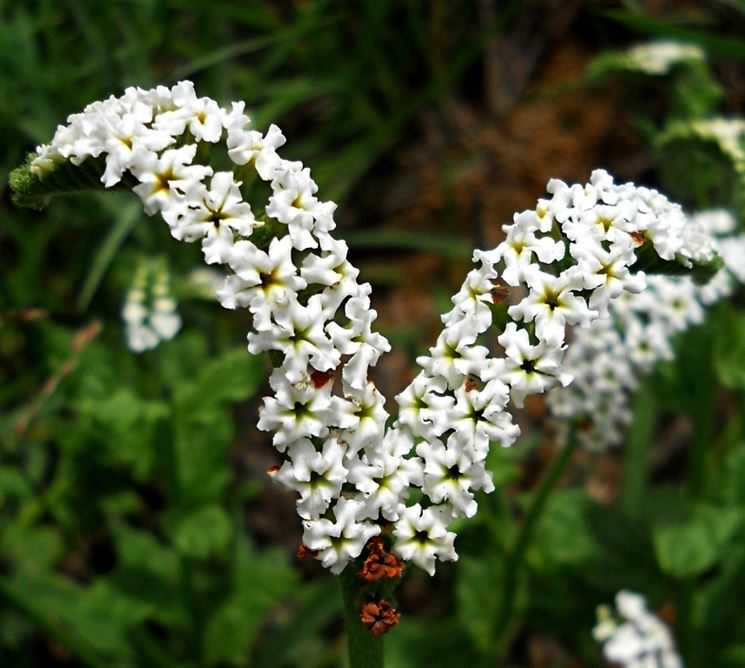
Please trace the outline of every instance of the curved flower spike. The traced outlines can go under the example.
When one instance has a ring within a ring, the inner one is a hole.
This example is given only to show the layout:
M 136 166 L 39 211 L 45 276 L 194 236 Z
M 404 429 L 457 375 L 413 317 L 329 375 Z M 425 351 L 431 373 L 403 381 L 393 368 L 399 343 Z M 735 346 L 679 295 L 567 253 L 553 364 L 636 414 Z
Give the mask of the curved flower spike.
M 428 354 L 417 359 L 422 371 L 397 398 L 400 413 L 389 427 L 382 397 L 367 375 L 390 345 L 372 326 L 378 314 L 371 308 L 369 284 L 357 282 L 358 271 L 347 259 L 347 245 L 333 237 L 335 203 L 321 200 L 309 169 L 278 154 L 286 139 L 274 124 L 264 134 L 252 128 L 242 102 L 223 109 L 212 99 L 197 96 L 192 83 L 184 80 L 171 88 L 128 88 L 122 96 L 94 103 L 59 127 L 50 144 L 39 147 L 28 164 L 12 173 L 11 184 L 17 204 L 42 206 L 49 196 L 98 184 L 135 190 L 148 214 L 160 214 L 177 240 L 200 243 L 206 263 L 224 269 L 224 279 L 216 294 L 224 308 L 249 310 L 253 319 L 247 347 L 252 354 L 268 350 L 276 367 L 269 381 L 273 392 L 260 409 L 258 428 L 273 432 L 273 443 L 286 460 L 272 471 L 276 480 L 297 492 L 306 548 L 336 574 L 361 555 L 366 542 L 390 527 L 393 553 L 433 574 L 436 560 L 457 560 L 450 521 L 476 514 L 475 490 L 492 491 L 493 484 L 484 464 L 492 442 L 508 448 L 520 435 L 510 413 L 510 401 L 519 407 L 527 396 L 570 384 L 572 375 L 565 364 L 567 325 L 590 325 L 628 293 L 641 291 L 650 281 L 634 266 L 641 255 L 648 271 L 711 273 L 714 251 L 706 225 L 691 225 L 679 207 L 654 190 L 615 182 L 606 171 L 596 170 L 587 184 L 548 183 L 549 196 L 505 226 L 506 240 L 493 250 L 474 252 L 474 267 L 453 299 L 453 309 L 443 316 L 444 330 Z M 267 185 L 268 201 L 246 201 L 255 178 Z M 231 169 L 213 170 L 209 157 L 222 150 Z M 494 327 L 502 353 L 493 355 L 484 337 Z M 511 293 L 498 278 L 527 296 L 511 305 L 506 302 Z M 670 312 L 670 323 L 686 322 L 684 314 Z M 621 370 L 618 382 L 631 382 Z

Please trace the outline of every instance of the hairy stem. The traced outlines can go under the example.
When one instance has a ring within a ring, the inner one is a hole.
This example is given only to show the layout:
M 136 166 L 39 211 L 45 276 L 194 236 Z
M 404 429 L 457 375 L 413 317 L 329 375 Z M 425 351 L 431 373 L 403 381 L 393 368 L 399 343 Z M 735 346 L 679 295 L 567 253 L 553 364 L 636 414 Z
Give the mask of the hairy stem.
M 384 653 L 383 636 L 375 636 L 368 628 L 364 626 L 360 618 L 360 609 L 362 605 L 362 583 L 357 576 L 356 562 L 351 562 L 342 573 L 340 577 L 342 592 L 349 664 L 349 668 L 384 668 Z

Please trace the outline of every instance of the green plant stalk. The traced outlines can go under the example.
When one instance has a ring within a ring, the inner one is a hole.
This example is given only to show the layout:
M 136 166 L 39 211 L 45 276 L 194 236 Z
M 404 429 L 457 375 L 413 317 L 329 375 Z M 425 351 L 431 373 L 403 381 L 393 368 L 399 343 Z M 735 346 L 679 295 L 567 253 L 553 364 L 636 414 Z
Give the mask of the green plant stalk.
M 650 461 L 650 445 L 653 441 L 657 422 L 657 416 L 658 412 L 655 397 L 648 383 L 643 383 L 637 393 L 633 411 L 635 417 L 626 440 L 623 465 L 623 508 L 629 516 L 637 520 L 643 517 Z
M 363 584 L 357 576 L 358 570 L 353 562 L 342 573 L 339 579 L 341 584 L 349 665 L 349 668 L 384 668 L 384 645 L 383 636 L 375 636 L 362 622 L 360 616 L 360 609 L 363 602 L 361 597 Z
M 509 628 L 515 605 L 519 576 L 525 553 L 530 544 L 534 530 L 545 508 L 547 502 L 556 484 L 566 468 L 573 454 L 578 446 L 578 441 L 571 432 L 567 443 L 551 463 L 540 482 L 528 508 L 523 523 L 518 532 L 512 548 L 508 553 L 505 566 L 505 573 L 500 610 L 492 636 L 498 647 L 505 649 L 507 632 Z
M 706 378 L 700 378 L 700 388 L 706 388 L 697 393 L 696 409 L 692 415 L 694 421 L 688 473 L 688 494 L 694 502 L 700 499 L 705 490 L 706 480 L 707 451 L 714 435 L 716 420 L 716 379 L 711 371 Z M 681 651 L 687 660 L 687 664 L 693 668 L 705 665 L 698 653 L 699 645 L 693 622 L 694 600 L 697 588 L 697 578 L 686 578 L 680 582 L 677 600 L 678 614 L 678 624 L 677 635 Z M 712 370 L 713 364 L 709 356 L 708 370 Z

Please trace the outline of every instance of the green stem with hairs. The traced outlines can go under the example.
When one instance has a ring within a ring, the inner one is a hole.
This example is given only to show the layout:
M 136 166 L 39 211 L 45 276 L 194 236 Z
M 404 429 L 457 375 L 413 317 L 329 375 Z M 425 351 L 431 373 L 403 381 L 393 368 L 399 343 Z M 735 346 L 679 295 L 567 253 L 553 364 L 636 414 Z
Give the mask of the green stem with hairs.
M 356 566 L 357 562 L 352 562 L 342 573 L 339 579 L 341 584 L 346 633 L 349 664 L 349 668 L 384 668 L 384 647 L 383 636 L 375 636 L 361 621 L 360 612 L 363 602 L 363 595 L 364 583 L 356 576 L 359 570 Z
M 531 501 L 522 524 L 515 539 L 512 549 L 507 554 L 501 604 L 498 618 L 494 626 L 493 639 L 499 646 L 504 647 L 506 643 L 506 637 L 514 611 L 520 572 L 525 553 L 530 545 L 534 530 L 543 513 L 547 502 L 556 484 L 566 468 L 573 454 L 578 446 L 578 441 L 571 432 L 567 443 L 551 463 L 549 467 L 545 472 Z
M 16 206 L 42 210 L 53 197 L 69 195 L 85 191 L 102 191 L 104 187 L 100 180 L 105 168 L 105 160 L 101 158 L 88 158 L 79 165 L 75 165 L 69 162 L 61 162 L 45 174 L 38 176 L 31 171 L 30 165 L 32 154 L 26 164 L 14 169 L 9 176 L 9 182 L 13 202 Z M 120 182 L 108 190 L 130 190 L 139 182 L 132 176 L 126 173 Z

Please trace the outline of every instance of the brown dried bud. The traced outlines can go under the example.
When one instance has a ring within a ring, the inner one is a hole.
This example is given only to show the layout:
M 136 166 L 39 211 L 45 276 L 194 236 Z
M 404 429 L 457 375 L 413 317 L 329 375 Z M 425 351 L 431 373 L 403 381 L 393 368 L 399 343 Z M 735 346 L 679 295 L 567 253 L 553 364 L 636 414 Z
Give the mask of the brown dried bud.
M 510 292 L 509 288 L 505 285 L 501 284 L 497 284 L 491 291 L 491 296 L 493 304 L 500 304 L 504 303 L 508 300 L 510 296 Z
M 329 372 L 322 372 L 317 370 L 313 370 L 310 375 L 315 389 L 319 389 L 326 385 L 329 381 L 333 378 L 335 369 Z
M 309 556 L 315 556 L 318 551 L 312 550 L 307 547 L 302 543 L 301 543 L 297 550 L 296 555 L 297 560 L 301 560 Z
M 392 554 L 386 551 L 384 545 L 383 541 L 378 535 L 368 542 L 368 555 L 358 575 L 362 579 L 368 582 L 376 582 L 383 579 L 394 579 L 401 576 L 404 568 L 400 561 Z
M 280 470 L 280 466 L 278 465 L 273 465 L 267 469 L 267 474 L 271 476 L 275 474 Z
M 629 233 L 635 246 L 638 247 L 642 246 L 645 243 L 646 239 L 645 233 L 634 231 Z
M 362 605 L 360 614 L 360 618 L 363 624 L 376 636 L 383 635 L 400 621 L 400 613 L 395 609 L 386 601 L 382 599 L 377 602 L 368 602 Z

